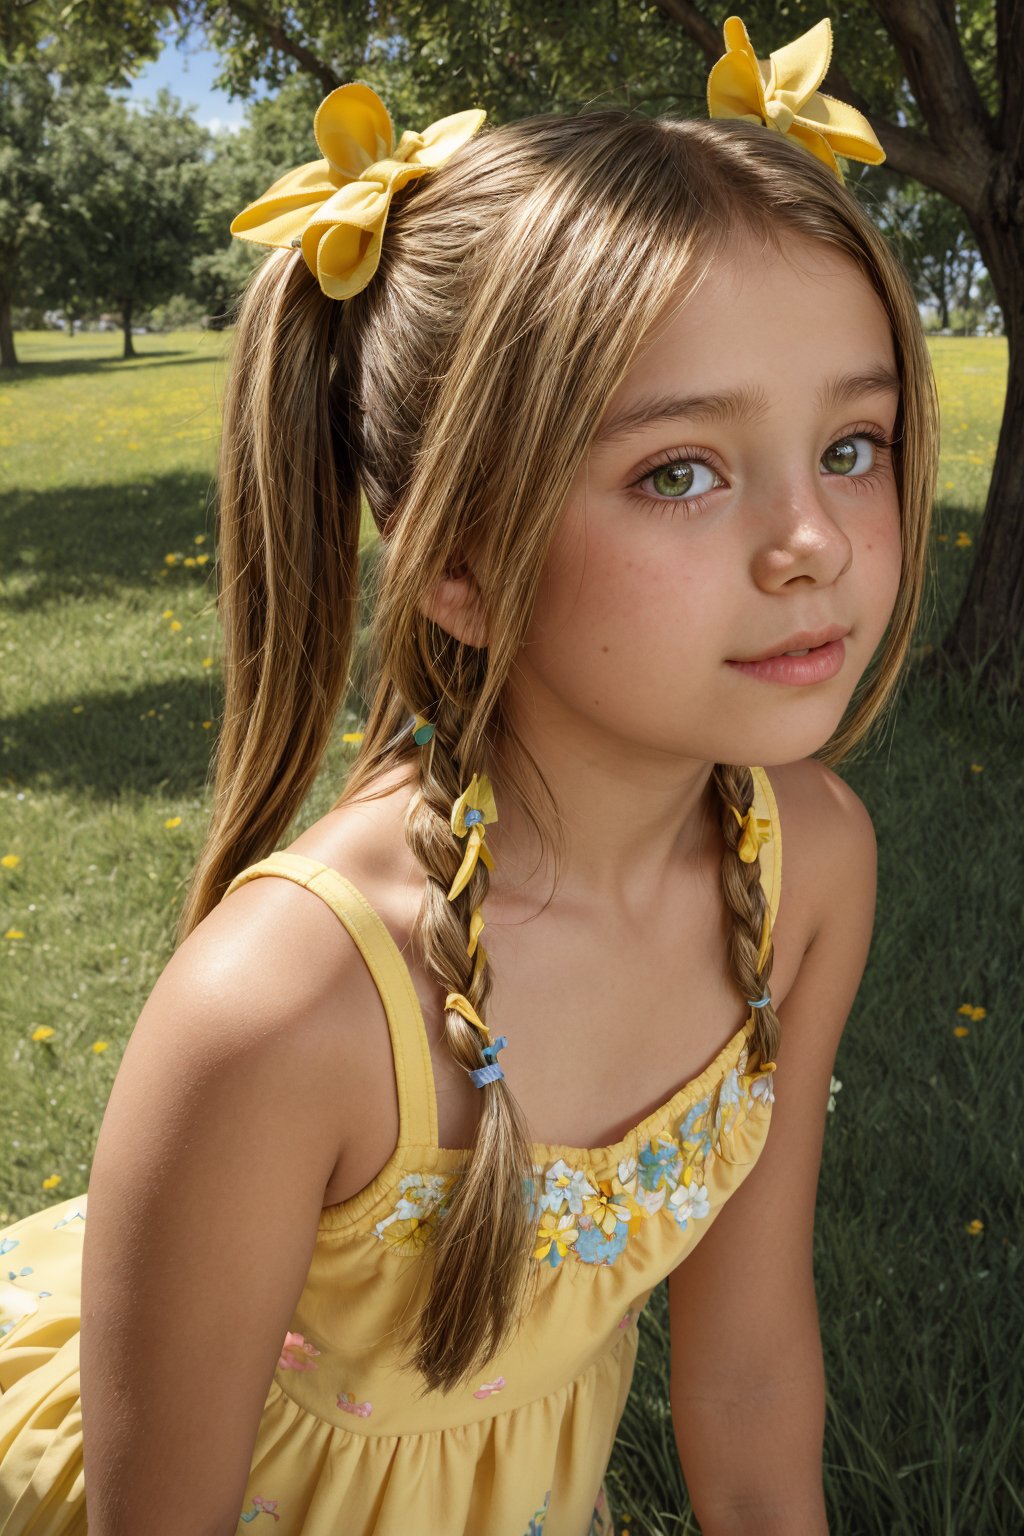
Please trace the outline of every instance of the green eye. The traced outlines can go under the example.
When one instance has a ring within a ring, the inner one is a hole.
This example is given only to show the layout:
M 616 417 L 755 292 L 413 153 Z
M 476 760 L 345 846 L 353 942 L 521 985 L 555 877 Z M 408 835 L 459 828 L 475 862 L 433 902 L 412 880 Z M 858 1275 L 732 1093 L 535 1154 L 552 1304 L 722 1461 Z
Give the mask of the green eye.
M 853 438 L 842 438 L 837 442 L 832 442 L 821 456 L 821 461 L 831 475 L 851 475 L 855 470 L 862 475 L 867 472 L 874 461 L 874 446 L 871 439 L 860 435 Z M 857 444 L 869 444 L 866 464 L 858 464 L 858 457 L 861 451 Z
M 683 461 L 665 465 L 652 473 L 649 477 L 654 488 L 658 494 L 669 496 L 687 492 L 692 488 L 693 478 L 693 466 L 688 462 Z

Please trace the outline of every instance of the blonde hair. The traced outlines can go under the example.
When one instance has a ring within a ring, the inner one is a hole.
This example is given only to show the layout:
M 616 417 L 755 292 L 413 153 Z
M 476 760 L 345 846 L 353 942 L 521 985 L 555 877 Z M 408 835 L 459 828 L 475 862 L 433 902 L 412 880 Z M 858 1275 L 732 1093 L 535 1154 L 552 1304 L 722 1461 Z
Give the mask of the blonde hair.
M 832 767 L 862 741 L 892 701 L 906 663 L 922 596 L 938 451 L 938 402 L 913 290 L 895 255 L 851 194 L 799 144 L 742 120 L 671 120 L 605 108 L 576 115 L 543 114 L 485 131 L 392 202 L 378 274 L 345 304 L 325 298 L 298 251 L 274 251 L 252 275 L 240 305 L 224 409 L 218 528 L 219 609 L 224 637 L 225 715 L 216 751 L 212 820 L 180 915 L 179 942 L 211 911 L 238 870 L 274 851 L 315 777 L 349 681 L 357 606 L 361 491 L 382 537 L 373 631 L 376 684 L 360 750 L 337 805 L 369 793 L 380 774 L 406 764 L 416 788 L 408 804 L 404 833 L 427 878 L 414 936 L 426 969 L 445 992 L 462 992 L 485 1018 L 492 977 L 466 954 L 471 910 L 486 899 L 489 877 L 482 861 L 454 903 L 446 896 L 465 849 L 449 826 L 452 803 L 501 746 L 505 777 L 494 781 L 498 809 L 511 798 L 532 819 L 559 867 L 565 851 L 553 799 L 534 762 L 504 727 L 503 688 L 522 642 L 551 538 L 574 477 L 616 387 L 678 284 L 689 293 L 739 229 L 778 248 L 798 234 L 846 254 L 870 282 L 890 321 L 902 391 L 893 449 L 902 527 L 902 572 L 890 628 L 842 723 L 817 757 Z M 428 1389 L 450 1390 L 493 1358 L 519 1324 L 535 1272 L 532 1146 L 508 1080 L 484 1086 L 474 1149 L 434 1235 L 432 1280 L 409 1343 Z M 728 804 L 745 812 L 754 799 L 749 765 L 713 765 L 725 849 L 720 882 L 732 923 L 728 959 L 739 996 L 758 999 L 769 989 L 773 950 L 757 965 L 766 902 L 757 867 L 737 857 L 740 828 Z M 471 553 L 485 613 L 487 648 L 464 645 L 424 615 L 423 598 Z M 445 1011 L 445 1037 L 455 1059 L 467 1069 L 483 1065 L 481 1035 L 458 1012 Z M 749 1070 L 776 1054 L 780 1021 L 770 1004 L 755 1011 Z M 402 727 L 418 711 L 437 726 L 427 752 Z

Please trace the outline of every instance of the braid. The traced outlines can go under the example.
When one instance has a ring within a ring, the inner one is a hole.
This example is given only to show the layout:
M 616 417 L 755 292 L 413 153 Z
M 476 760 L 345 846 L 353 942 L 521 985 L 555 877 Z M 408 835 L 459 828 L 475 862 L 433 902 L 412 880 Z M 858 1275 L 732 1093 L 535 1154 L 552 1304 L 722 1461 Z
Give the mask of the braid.
M 424 1376 L 427 1390 L 451 1390 L 498 1353 L 521 1319 L 537 1267 L 531 1261 L 536 1230 L 525 1194 L 533 1179 L 533 1159 L 525 1118 L 503 1077 L 479 1087 L 481 1112 L 471 1158 L 453 1190 L 432 1244 L 434 1265 L 429 1292 L 415 1324 L 418 1334 L 411 1362 Z M 489 877 L 483 857 L 479 858 L 464 888 L 450 901 L 449 894 L 462 860 L 451 822 L 452 807 L 464 789 L 456 759 L 445 743 L 458 739 L 458 729 L 445 730 L 441 720 L 427 744 L 420 748 L 420 787 L 411 798 L 404 823 L 407 843 L 429 876 L 415 931 L 426 969 L 449 995 L 459 993 L 480 1016 L 493 985 L 474 916 L 488 892 Z M 483 1034 L 460 1011 L 445 1009 L 445 1039 L 456 1061 L 468 1072 L 486 1065 Z
M 720 797 L 722 828 L 726 846 L 721 872 L 722 893 L 733 920 L 728 940 L 729 967 L 744 1000 L 759 999 L 768 993 L 774 955 L 768 904 L 760 879 L 758 858 L 748 862 L 738 856 L 743 830 L 732 806 L 744 811 L 754 803 L 754 783 L 750 767 L 716 763 L 711 778 Z M 749 1042 L 747 1072 L 773 1060 L 780 1039 L 780 1023 L 771 1001 L 753 1010 L 754 1025 Z M 708 1116 L 708 1124 L 713 1126 L 718 1113 L 722 1083 L 716 1085 Z M 766 923 L 769 933 L 763 964 L 759 965 L 759 954 Z

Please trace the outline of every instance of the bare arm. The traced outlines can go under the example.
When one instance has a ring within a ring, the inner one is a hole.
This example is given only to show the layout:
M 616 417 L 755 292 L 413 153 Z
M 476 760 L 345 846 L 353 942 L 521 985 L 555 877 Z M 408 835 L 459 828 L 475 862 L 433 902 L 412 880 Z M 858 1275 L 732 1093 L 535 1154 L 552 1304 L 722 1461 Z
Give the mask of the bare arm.
M 677 1446 L 688 1491 L 704 1536 L 828 1536 L 821 1468 L 825 1418 L 825 1379 L 812 1264 L 813 1222 L 830 1084 L 838 1043 L 862 978 L 872 934 L 876 893 L 876 846 L 872 822 L 860 799 L 834 775 L 822 768 L 818 787 L 827 795 L 830 837 L 820 840 L 821 921 L 779 1015 L 781 1026 L 771 1125 L 759 1160 L 694 1250 L 669 1278 L 672 1413 Z
M 346 934 L 313 895 L 283 881 L 265 879 L 242 888 L 211 913 L 171 958 L 139 1017 L 118 1072 L 100 1131 L 89 1186 L 83 1262 L 81 1381 L 86 1491 L 90 1536 L 227 1535 L 237 1529 L 264 1402 L 311 1260 L 324 1193 L 335 1163 L 344 1083 L 345 969 L 362 963 Z M 311 916 L 310 903 L 324 912 L 331 935 Z

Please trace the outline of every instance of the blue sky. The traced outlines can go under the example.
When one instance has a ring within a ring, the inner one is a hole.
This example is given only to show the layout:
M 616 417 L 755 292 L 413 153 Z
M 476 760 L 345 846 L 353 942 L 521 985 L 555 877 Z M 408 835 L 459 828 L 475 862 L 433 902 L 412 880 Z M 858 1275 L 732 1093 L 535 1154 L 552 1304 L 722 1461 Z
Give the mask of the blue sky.
M 214 89 L 212 82 L 219 69 L 218 55 L 207 47 L 200 33 L 195 32 L 183 48 L 174 41 L 176 34 L 172 26 L 165 34 L 165 44 L 157 60 L 143 68 L 123 97 L 130 104 L 141 104 L 153 100 L 161 87 L 166 87 L 184 103 L 194 105 L 196 121 L 214 131 L 234 131 L 243 124 L 245 105 L 241 100 L 232 101 L 227 94 Z M 266 91 L 262 88 L 255 94 L 263 95 Z

